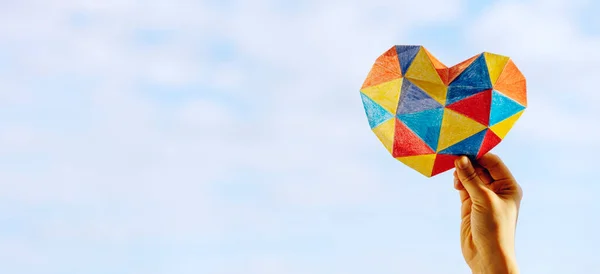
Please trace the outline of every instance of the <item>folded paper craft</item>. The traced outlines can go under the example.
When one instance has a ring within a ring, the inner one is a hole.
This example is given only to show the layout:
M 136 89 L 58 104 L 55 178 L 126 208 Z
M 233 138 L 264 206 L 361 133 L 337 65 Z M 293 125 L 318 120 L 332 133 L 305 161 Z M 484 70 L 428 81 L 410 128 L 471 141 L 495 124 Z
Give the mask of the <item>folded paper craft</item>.
M 527 106 L 526 79 L 509 57 L 484 52 L 449 68 L 444 65 L 422 46 L 403 45 L 392 47 L 377 59 L 360 91 L 367 118 L 371 129 L 393 157 L 426 176 L 431 177 L 453 168 L 455 159 L 464 154 L 472 159 L 477 159 L 499 144 L 522 114 Z

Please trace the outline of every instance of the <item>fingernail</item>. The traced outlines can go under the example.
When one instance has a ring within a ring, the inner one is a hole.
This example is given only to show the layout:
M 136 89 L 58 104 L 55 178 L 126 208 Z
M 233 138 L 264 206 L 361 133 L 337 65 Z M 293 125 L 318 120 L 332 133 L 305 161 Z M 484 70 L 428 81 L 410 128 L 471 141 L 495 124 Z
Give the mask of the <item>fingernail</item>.
M 468 167 L 469 163 L 469 161 L 467 157 L 462 156 L 458 161 L 458 166 L 460 169 L 464 169 Z

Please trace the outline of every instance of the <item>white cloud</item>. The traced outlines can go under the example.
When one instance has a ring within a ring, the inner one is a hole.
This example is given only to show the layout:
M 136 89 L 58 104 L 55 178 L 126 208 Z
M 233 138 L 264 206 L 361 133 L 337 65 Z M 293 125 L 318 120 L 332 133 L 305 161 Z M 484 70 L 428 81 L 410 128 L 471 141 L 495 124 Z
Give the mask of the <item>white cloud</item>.
M 0 9 L 0 38 L 14 58 L 1 86 L 27 95 L 8 95 L 16 107 L 38 110 L 49 105 L 42 95 L 57 91 L 64 105 L 74 104 L 71 95 L 54 86 L 43 89 L 32 84 L 38 77 L 88 79 L 92 83 L 76 91 L 88 113 L 78 118 L 86 122 L 74 129 L 39 127 L 32 120 L 44 118 L 37 115 L 0 131 L 0 151 L 37 153 L 47 159 L 39 166 L 0 169 L 1 196 L 18 207 L 35 206 L 77 208 L 90 214 L 76 219 L 66 213 L 54 219 L 28 222 L 47 240 L 75 239 L 84 243 L 99 241 L 124 244 L 141 239 L 155 239 L 179 245 L 192 239 L 199 242 L 231 237 L 239 227 L 263 235 L 283 235 L 295 222 L 284 221 L 287 210 L 321 210 L 337 207 L 359 207 L 378 202 L 402 206 L 406 214 L 418 214 L 411 199 L 422 190 L 433 195 L 421 198 L 420 210 L 446 203 L 438 184 L 399 189 L 423 178 L 391 158 L 368 129 L 357 91 L 375 57 L 394 44 L 401 44 L 415 26 L 451 21 L 461 16 L 463 1 L 350 1 L 306 2 L 304 12 L 282 12 L 270 1 L 239 1 L 222 10 L 192 1 L 165 2 L 105 1 L 70 2 L 24 1 Z M 544 14 L 532 13 L 539 4 L 509 4 L 491 9 L 469 33 L 485 37 L 470 42 L 479 47 L 492 46 L 517 57 L 533 80 L 531 116 L 522 122 L 535 130 L 523 132 L 541 139 L 548 133 L 557 133 L 557 142 L 570 139 L 543 117 L 557 112 L 555 102 L 540 104 L 543 90 L 534 81 L 546 77 L 544 57 L 557 55 L 574 43 L 587 53 L 599 42 L 576 33 L 577 27 L 554 13 L 563 9 L 553 9 Z M 304 269 L 286 257 L 269 256 L 247 259 L 244 269 L 258 273 L 290 273 Z M 237 58 L 221 62 L 208 57 L 210 43 L 216 36 L 234 44 Z M 218 189 L 231 180 L 239 187 L 256 188 L 259 193 L 252 201 L 237 201 Z M 169 33 L 164 42 L 146 46 L 134 38 L 138 30 L 160 30 Z M 165 103 L 181 86 L 197 90 L 185 102 Z M 35 259 L 44 250 L 35 243 L 23 241 L 22 254 Z M 591 67 L 593 59 L 564 57 L 559 63 Z M 157 97 L 142 89 L 140 82 L 161 85 L 165 91 Z M 509 15 L 517 17 L 500 32 L 486 33 L 485 28 L 495 28 Z M 560 118 L 566 129 L 575 131 L 582 125 L 569 122 L 574 118 Z M 243 111 L 236 105 L 212 98 L 222 96 L 246 106 Z M 519 44 L 483 42 L 492 39 L 504 41 L 514 37 Z M 591 142 L 598 134 L 578 138 L 582 142 Z M 550 45 L 536 52 L 540 42 Z M 0 245 L 0 253 L 11 247 Z M 59 121 L 65 128 L 71 121 Z M 590 115 L 582 124 L 593 122 Z M 53 106 L 58 112 L 65 106 Z M 537 131 L 547 125 L 549 131 Z
M 0 13 L 0 36 L 13 56 L 7 84 L 13 90 L 26 90 L 34 100 L 28 106 L 34 110 L 47 105 L 40 97 L 45 91 L 30 84 L 38 77 L 84 77 L 98 83 L 77 91 L 91 115 L 82 117 L 86 128 L 65 132 L 51 127 L 37 128 L 30 120 L 3 131 L 3 148 L 17 154 L 27 151 L 43 155 L 47 160 L 29 172 L 2 168 L 3 186 L 2 196 L 18 203 L 51 206 L 61 204 L 93 210 L 108 207 L 108 203 L 120 206 L 126 219 L 115 218 L 111 215 L 94 215 L 79 223 L 66 219 L 53 224 L 40 223 L 51 231 L 46 238 L 70 236 L 126 239 L 143 227 L 154 226 L 148 233 L 189 234 L 207 230 L 206 224 L 215 224 L 214 233 L 240 217 L 238 207 L 230 208 L 214 197 L 208 185 L 235 175 L 237 170 L 246 167 L 265 174 L 279 174 L 264 183 L 281 197 L 277 203 L 302 205 L 351 203 L 374 199 L 381 190 L 376 178 L 372 183 L 374 171 L 360 164 L 362 160 L 353 150 L 361 151 L 362 141 L 375 139 L 367 129 L 356 92 L 348 92 L 354 85 L 342 79 L 358 83 L 376 56 L 396 40 L 390 33 L 402 36 L 412 24 L 452 18 L 458 10 L 450 9 L 451 3 L 444 1 L 423 1 L 418 6 L 438 5 L 436 13 L 407 12 L 399 21 L 382 22 L 378 13 L 401 6 L 394 2 L 377 2 L 377 9 L 365 12 L 370 5 L 354 2 L 333 2 L 319 6 L 312 2 L 309 11 L 292 16 L 279 13 L 267 2 L 236 2 L 231 15 L 209 10 L 201 3 L 183 1 L 168 5 L 164 2 L 149 2 L 139 5 L 133 1 L 91 2 L 62 2 L 28 1 L 8 4 Z M 137 87 L 138 79 L 171 86 L 199 83 L 198 79 L 235 94 L 246 93 L 260 97 L 249 102 L 265 120 L 238 120 L 232 109 L 203 99 L 185 104 L 178 109 L 163 108 L 161 102 L 146 98 Z M 245 59 L 273 69 L 272 75 L 259 74 L 260 79 L 248 79 L 252 69 L 239 62 L 216 64 L 208 62 L 203 54 L 207 43 L 213 35 L 221 35 L 231 39 Z M 165 44 L 145 47 L 138 45 L 133 36 L 137 30 L 153 28 L 176 32 Z M 343 107 L 335 102 L 353 103 L 354 109 Z M 68 95 L 62 94 L 65 105 L 72 104 Z M 305 173 L 305 182 L 293 175 Z M 260 220 L 264 214 L 259 211 L 253 215 Z M 157 225 L 155 218 L 171 224 Z M 364 55 L 355 52 L 372 52 Z

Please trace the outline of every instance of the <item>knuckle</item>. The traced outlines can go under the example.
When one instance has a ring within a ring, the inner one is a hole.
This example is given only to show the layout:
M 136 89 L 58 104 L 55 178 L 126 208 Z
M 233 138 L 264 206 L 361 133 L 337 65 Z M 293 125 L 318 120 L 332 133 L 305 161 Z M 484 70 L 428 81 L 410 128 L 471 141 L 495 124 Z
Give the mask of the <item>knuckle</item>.
M 467 182 L 471 182 L 475 181 L 478 177 L 478 175 L 476 171 L 473 170 L 464 175 L 464 179 L 463 180 Z
M 489 153 L 489 157 L 495 162 L 501 162 L 501 160 L 499 156 L 495 154 L 491 153 Z
M 486 168 L 489 170 L 490 169 L 495 169 L 499 168 L 502 164 L 502 162 L 498 156 L 495 156 L 492 161 L 489 162 Z
M 519 185 L 517 185 L 517 192 L 520 198 L 524 197 L 523 196 L 523 190 L 521 186 Z
M 503 162 L 500 157 L 494 154 L 489 153 L 482 157 L 481 160 L 481 164 L 487 169 L 492 169 L 497 168 L 503 164 Z

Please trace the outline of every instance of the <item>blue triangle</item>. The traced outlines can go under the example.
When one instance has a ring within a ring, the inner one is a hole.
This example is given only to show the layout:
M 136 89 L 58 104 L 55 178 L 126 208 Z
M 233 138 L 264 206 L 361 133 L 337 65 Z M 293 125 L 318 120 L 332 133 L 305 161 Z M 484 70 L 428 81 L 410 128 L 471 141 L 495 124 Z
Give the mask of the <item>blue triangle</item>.
M 364 107 L 371 129 L 375 127 L 394 116 L 386 110 L 381 106 L 365 95 L 361 91 L 361 96 Z
M 492 89 L 492 86 L 487 66 L 483 54 L 482 54 L 471 63 L 457 78 L 452 81 L 448 87 L 447 104 L 450 104 L 458 101 L 482 91 Z
M 397 114 L 402 114 L 418 112 L 425 110 L 440 108 L 444 107 L 420 88 L 412 83 L 406 78 L 404 78 L 402 86 L 401 91 L 399 102 L 397 110 Z
M 490 127 L 504 120 L 525 109 L 525 107 L 513 100 L 503 95 L 495 89 L 492 93 L 492 98 L 490 114 Z
M 421 46 L 417 46 L 411 45 L 409 46 L 396 46 L 396 50 L 398 55 L 398 58 L 400 63 L 401 71 L 402 75 L 404 75 L 413 61 L 419 50 Z
M 437 150 L 438 142 L 440 133 L 444 110 L 442 107 L 437 109 L 431 109 L 415 113 L 397 115 L 399 119 L 416 134 L 433 150 Z
M 442 154 L 461 155 L 465 155 L 472 159 L 474 159 L 478 154 L 483 141 L 486 134 L 487 128 L 469 137 L 450 147 L 445 149 L 438 153 Z

